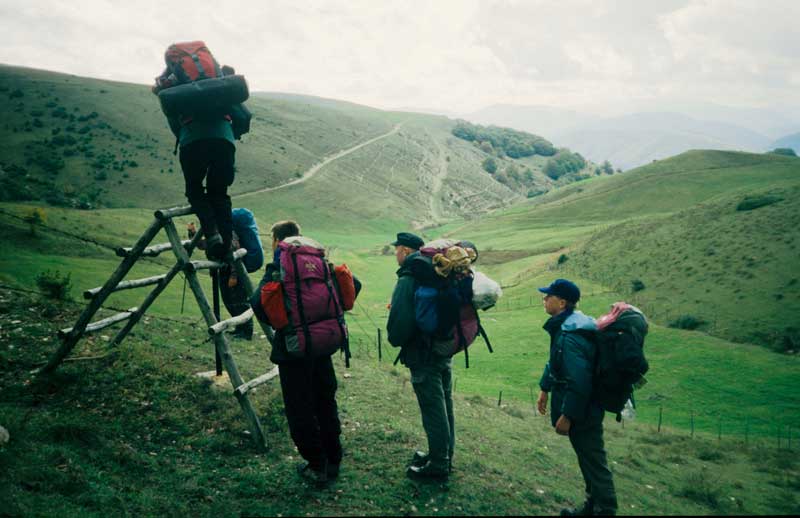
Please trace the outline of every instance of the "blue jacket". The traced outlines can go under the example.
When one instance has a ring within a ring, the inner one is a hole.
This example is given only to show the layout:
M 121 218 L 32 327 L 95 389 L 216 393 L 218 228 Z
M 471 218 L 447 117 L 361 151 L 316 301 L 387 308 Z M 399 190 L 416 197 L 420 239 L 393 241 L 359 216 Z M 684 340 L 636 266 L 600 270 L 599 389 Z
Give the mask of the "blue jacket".
M 579 311 L 568 311 L 550 318 L 543 327 L 551 335 L 550 355 L 540 381 L 540 387 L 543 391 L 551 392 L 551 421 L 554 426 L 560 416 L 564 415 L 577 424 L 589 421 L 602 420 L 603 410 L 591 401 L 593 372 L 595 363 L 596 349 L 594 343 L 586 337 L 597 331 L 595 320 Z
M 247 272 L 251 273 L 260 269 L 264 263 L 264 255 L 263 248 L 258 229 L 253 213 L 249 210 L 245 208 L 236 208 L 232 210 L 232 217 L 233 229 L 237 234 L 240 246 L 247 250 L 247 254 L 242 260 Z

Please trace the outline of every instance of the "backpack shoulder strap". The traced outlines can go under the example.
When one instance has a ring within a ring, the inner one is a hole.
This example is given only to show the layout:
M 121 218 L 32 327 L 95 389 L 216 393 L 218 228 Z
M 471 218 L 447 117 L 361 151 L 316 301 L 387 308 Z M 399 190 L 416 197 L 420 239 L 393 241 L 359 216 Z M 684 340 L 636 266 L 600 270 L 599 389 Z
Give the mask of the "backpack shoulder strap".
M 484 340 L 490 353 L 493 353 L 493 349 L 484 328 L 483 328 L 477 309 L 475 309 L 475 314 L 477 322 L 478 327 L 478 331 L 481 336 Z
M 342 345 L 344 351 L 346 368 L 350 368 L 350 359 L 349 338 L 344 326 L 344 312 L 339 303 L 339 299 L 333 292 L 333 285 L 336 284 L 336 288 L 337 294 L 340 293 L 333 268 L 332 264 L 323 259 L 324 281 L 330 298 L 334 305 L 337 316 L 337 323 L 344 341 Z
M 297 301 L 298 312 L 300 321 L 306 341 L 306 354 L 309 355 L 312 347 L 312 342 L 310 330 L 306 319 L 302 301 L 301 286 L 301 282 L 299 274 L 299 270 L 297 260 L 297 254 L 290 254 L 294 269 L 294 278 Z

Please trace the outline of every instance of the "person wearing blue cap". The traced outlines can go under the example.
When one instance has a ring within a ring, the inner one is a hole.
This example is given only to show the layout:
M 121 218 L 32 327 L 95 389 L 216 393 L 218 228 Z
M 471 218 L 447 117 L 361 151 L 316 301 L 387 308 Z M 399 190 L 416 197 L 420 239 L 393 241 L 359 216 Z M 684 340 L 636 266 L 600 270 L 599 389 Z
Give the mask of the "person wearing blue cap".
M 541 392 L 537 404 L 540 414 L 546 414 L 548 395 L 552 393 L 551 408 L 551 422 L 558 434 L 567 435 L 577 456 L 580 469 L 585 482 L 586 499 L 582 507 L 574 509 L 562 509 L 561 516 L 616 515 L 617 503 L 612 474 L 608 466 L 603 438 L 603 409 L 591 399 L 592 391 L 592 378 L 596 352 L 595 345 L 586 337 L 597 331 L 595 320 L 576 309 L 581 293 L 577 285 L 567 279 L 557 279 L 548 286 L 539 289 L 543 294 L 544 309 L 550 317 L 543 326 L 550 336 L 550 355 L 540 381 Z

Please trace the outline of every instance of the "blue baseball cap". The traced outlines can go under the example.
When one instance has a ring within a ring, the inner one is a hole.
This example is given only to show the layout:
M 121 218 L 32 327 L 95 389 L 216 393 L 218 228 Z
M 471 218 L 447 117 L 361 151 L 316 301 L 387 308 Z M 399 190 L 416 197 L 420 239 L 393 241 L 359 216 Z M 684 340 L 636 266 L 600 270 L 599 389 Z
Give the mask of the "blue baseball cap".
M 546 294 L 556 296 L 572 303 L 577 303 L 580 298 L 580 289 L 572 282 L 565 279 L 556 279 L 547 287 L 538 288 L 539 291 Z

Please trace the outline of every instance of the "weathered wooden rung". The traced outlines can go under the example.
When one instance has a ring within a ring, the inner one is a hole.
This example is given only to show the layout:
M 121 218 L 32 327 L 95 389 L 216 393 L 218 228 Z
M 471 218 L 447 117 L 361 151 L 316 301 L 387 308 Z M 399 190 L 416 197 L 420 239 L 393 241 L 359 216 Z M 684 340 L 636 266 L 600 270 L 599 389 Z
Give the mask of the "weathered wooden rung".
M 129 319 L 139 308 L 134 307 L 125 312 L 122 312 L 112 316 L 87 325 L 84 331 L 84 334 L 98 331 L 121 321 Z M 60 338 L 65 338 L 73 329 L 72 327 L 70 328 L 61 329 L 58 333 Z
M 228 264 L 223 262 L 211 261 L 205 261 L 202 260 L 198 261 L 191 261 L 190 264 L 193 270 L 213 269 L 217 269 L 222 268 L 228 266 Z M 233 257 L 234 260 L 239 260 L 247 254 L 247 250 L 240 248 L 234 252 Z
M 191 214 L 194 212 L 190 206 L 185 206 L 183 207 L 177 207 L 166 209 L 160 209 L 155 211 L 154 215 L 158 220 L 163 221 L 172 218 L 186 215 Z
M 220 322 L 208 328 L 209 334 L 213 336 L 244 323 L 252 319 L 254 315 L 252 309 L 248 309 L 247 311 L 237 316 Z
M 251 390 L 271 380 L 279 375 L 279 367 L 275 366 L 271 371 L 245 383 L 235 389 L 233 394 L 237 397 L 241 397 Z
M 161 253 L 172 249 L 171 243 L 165 243 L 144 249 L 141 255 L 143 256 L 154 257 L 160 255 Z M 122 257 L 127 257 L 131 253 L 132 247 L 118 247 L 115 251 L 117 256 Z M 185 249 L 191 242 L 191 240 L 185 240 L 181 242 Z
M 163 274 L 157 276 L 121 282 L 111 290 L 113 292 L 147 286 L 156 284 L 166 277 L 168 274 Z M 83 297 L 89 301 L 93 298 L 101 291 L 102 287 L 97 287 L 83 292 Z

